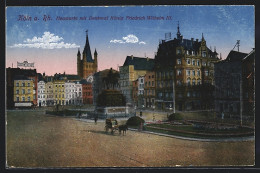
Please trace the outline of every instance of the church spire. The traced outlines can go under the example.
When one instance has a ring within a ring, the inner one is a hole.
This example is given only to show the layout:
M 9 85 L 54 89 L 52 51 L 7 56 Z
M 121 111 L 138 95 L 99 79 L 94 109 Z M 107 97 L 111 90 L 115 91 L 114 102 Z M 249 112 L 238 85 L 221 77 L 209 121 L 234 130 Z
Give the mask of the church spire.
M 91 51 L 89 42 L 88 37 L 88 30 L 86 30 L 86 41 L 85 46 L 83 52 L 83 56 L 85 54 L 87 62 L 93 62 Z
M 95 55 L 97 55 L 97 52 L 95 48 L 94 56 Z
M 177 34 L 177 39 L 180 39 L 181 37 L 181 35 L 179 27 L 179 21 L 178 21 Z
M 78 47 L 78 51 L 77 55 L 80 56 L 80 49 Z
M 202 32 L 202 41 L 204 41 L 205 40 Z

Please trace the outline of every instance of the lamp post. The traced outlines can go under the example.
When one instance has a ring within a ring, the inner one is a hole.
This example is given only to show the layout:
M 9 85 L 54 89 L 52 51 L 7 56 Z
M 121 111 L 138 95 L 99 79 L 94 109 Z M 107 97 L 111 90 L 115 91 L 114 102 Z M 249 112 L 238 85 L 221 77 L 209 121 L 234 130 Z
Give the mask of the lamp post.
M 174 73 L 173 76 L 173 84 L 172 82 L 173 86 L 173 113 L 175 113 L 175 86 L 174 77 Z
M 243 112 L 243 96 L 242 81 L 242 75 L 239 73 L 233 73 L 234 75 L 238 75 L 239 77 L 239 83 L 240 97 L 240 126 L 242 126 L 243 122 L 242 116 Z

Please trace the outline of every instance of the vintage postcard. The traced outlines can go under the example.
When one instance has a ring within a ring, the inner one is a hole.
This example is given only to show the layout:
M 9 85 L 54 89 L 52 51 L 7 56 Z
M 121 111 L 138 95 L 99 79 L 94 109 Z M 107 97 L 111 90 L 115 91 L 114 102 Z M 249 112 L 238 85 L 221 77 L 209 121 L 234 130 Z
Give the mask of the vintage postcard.
M 45 168 L 148 167 L 235 167 L 255 165 L 255 8 L 251 5 L 176 6 L 172 5 L 156 6 L 28 6 L 10 6 L 6 8 L 6 168 Z

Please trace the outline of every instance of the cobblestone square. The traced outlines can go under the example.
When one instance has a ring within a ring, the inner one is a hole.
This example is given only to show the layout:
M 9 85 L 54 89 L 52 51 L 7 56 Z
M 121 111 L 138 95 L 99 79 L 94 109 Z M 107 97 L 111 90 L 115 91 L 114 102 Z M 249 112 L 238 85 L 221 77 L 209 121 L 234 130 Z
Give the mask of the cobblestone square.
M 128 130 L 125 136 L 121 135 L 117 132 L 113 135 L 104 131 L 104 121 L 99 120 L 97 124 L 90 120 L 82 121 L 72 117 L 60 117 L 47 115 L 40 111 L 7 111 L 7 167 L 37 168 L 60 167 L 161 167 L 192 166 L 231 166 L 254 165 L 255 141 L 227 142 L 211 142 L 193 141 L 178 139 L 133 131 Z

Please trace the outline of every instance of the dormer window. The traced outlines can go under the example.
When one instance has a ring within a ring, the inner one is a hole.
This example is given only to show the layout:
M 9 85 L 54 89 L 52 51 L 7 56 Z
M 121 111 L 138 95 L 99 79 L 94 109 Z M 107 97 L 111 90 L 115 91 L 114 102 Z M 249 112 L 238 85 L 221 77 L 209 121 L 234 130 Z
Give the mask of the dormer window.
M 206 51 L 203 51 L 202 53 L 202 57 L 206 57 Z

